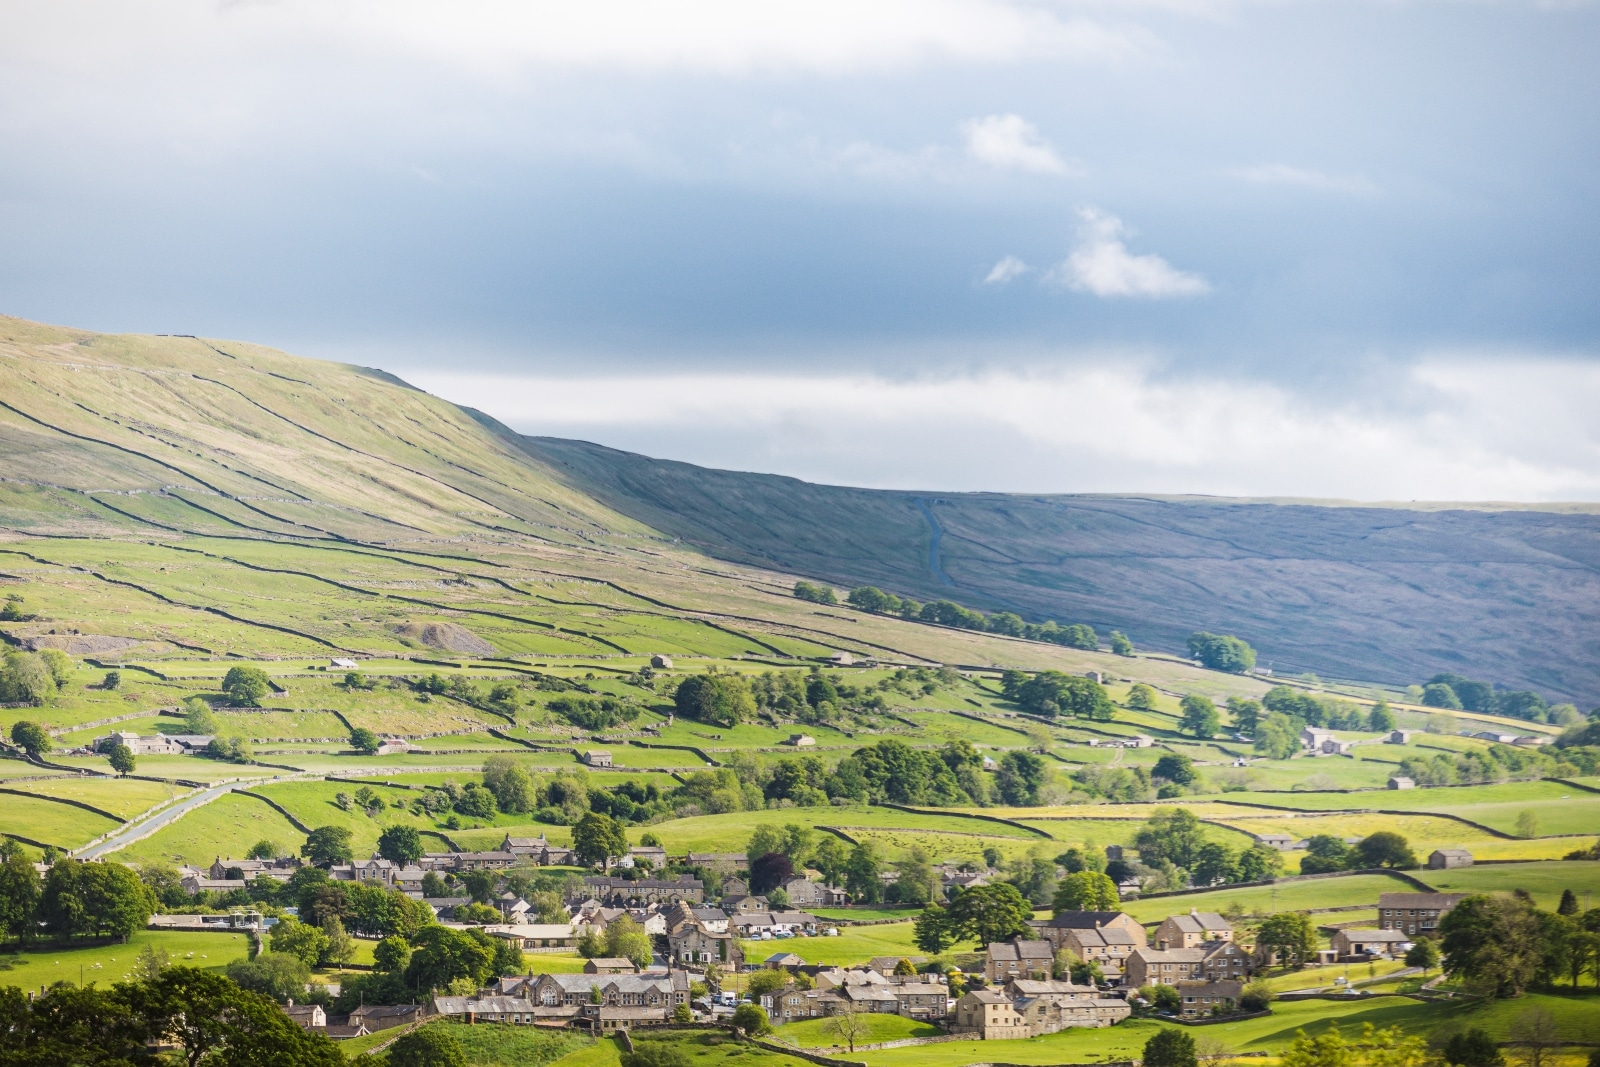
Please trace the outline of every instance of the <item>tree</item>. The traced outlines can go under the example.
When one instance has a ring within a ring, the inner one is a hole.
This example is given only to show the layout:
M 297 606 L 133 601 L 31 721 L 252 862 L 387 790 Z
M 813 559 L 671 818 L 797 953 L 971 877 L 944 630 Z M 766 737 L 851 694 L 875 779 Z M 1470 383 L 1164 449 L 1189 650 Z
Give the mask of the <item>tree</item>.
M 269 931 L 268 937 L 272 953 L 293 956 L 301 960 L 309 967 L 319 963 L 327 946 L 327 937 L 319 927 L 305 923 L 291 917 L 286 917 L 279 920 Z
M 66 653 L 58 649 L 47 648 L 40 650 L 39 655 L 58 690 L 66 688 L 71 681 L 73 670 L 72 662 Z
M 183 699 L 185 732 L 198 735 L 211 735 L 217 733 L 217 722 L 210 708 L 203 699 L 195 695 Z
M 1480 1027 L 1473 1027 L 1456 1033 L 1449 1038 L 1442 1050 L 1444 1061 L 1454 1067 L 1504 1067 L 1505 1059 L 1493 1037 Z
M 369 755 L 376 753 L 381 743 L 377 735 L 370 729 L 363 727 L 357 727 L 350 731 L 350 739 L 352 747 L 362 754 Z
M 1570 917 L 1577 916 L 1580 911 L 1577 899 L 1571 887 L 1563 889 L 1557 909 L 1557 914 Z
M 1125 703 L 1130 709 L 1147 711 L 1155 709 L 1156 694 L 1154 689 L 1146 683 L 1139 682 L 1133 684 L 1128 691 Z
M 299 853 L 317 867 L 330 867 L 336 864 L 348 863 L 352 861 L 351 831 L 345 827 L 329 825 L 314 829 L 308 836 L 305 843 Z
M 1424 686 L 1421 704 L 1425 706 L 1451 710 L 1462 710 L 1462 703 L 1454 690 L 1450 685 L 1443 683 L 1432 683 Z
M 442 989 L 459 979 L 467 979 L 480 985 L 487 984 L 495 975 L 495 940 L 478 930 L 460 931 L 437 925 L 430 925 L 422 929 L 415 937 L 413 951 L 405 973 L 405 982 L 411 988 L 418 990 Z
M 1532 810 L 1522 810 L 1516 818 L 1516 833 L 1518 837 L 1528 839 L 1537 837 L 1539 828 L 1537 816 Z
M 379 836 L 377 844 L 379 855 L 402 867 L 413 864 L 423 856 L 425 850 L 418 829 L 409 825 L 400 824 L 387 827 Z
M 1367 719 L 1367 726 L 1370 731 L 1386 733 L 1395 729 L 1396 721 L 1392 711 L 1387 702 L 1380 698 L 1369 711 Z
M 762 996 L 774 993 L 786 987 L 789 983 L 789 976 L 783 971 L 768 969 L 762 969 L 751 975 L 747 984 L 746 991 L 752 1000 L 759 1000 Z
M 1016 888 L 1008 883 L 997 883 L 989 885 L 969 887 L 957 893 L 947 908 L 948 924 L 953 940 L 974 940 L 980 945 L 1003 941 L 1013 936 L 1028 933 L 1028 922 L 1032 917 L 1032 906 Z
M 451 1032 L 439 1026 L 425 1026 L 404 1034 L 393 1043 L 388 1054 L 389 1067 L 466 1067 L 465 1054 L 459 1042 Z
M 1220 717 L 1213 701 L 1202 695 L 1189 693 L 1181 701 L 1181 710 L 1180 729 L 1202 739 L 1209 739 L 1219 732 L 1221 727 Z
M 25 751 L 31 757 L 36 759 L 52 750 L 52 743 L 48 733 L 36 723 L 25 720 L 19 720 L 11 726 L 10 735 L 12 742 Z
M 674 696 L 674 703 L 679 715 L 713 725 L 732 726 L 754 715 L 756 710 L 754 698 L 747 681 L 742 676 L 731 674 L 709 673 L 685 678 L 680 684 Z
M 1421 969 L 1426 973 L 1439 965 L 1440 953 L 1437 943 L 1432 938 L 1422 937 L 1409 948 L 1404 957 L 1404 961 L 1407 966 Z
M 838 601 L 837 596 L 833 589 L 825 586 L 821 586 L 802 580 L 795 583 L 793 592 L 795 597 L 809 602 L 826 605 L 836 605 Z
M 1153 777 L 1161 778 L 1179 785 L 1189 785 L 1197 781 L 1199 776 L 1190 757 L 1180 753 L 1167 753 L 1159 758 L 1151 771 Z
M 1135 653 L 1134 647 L 1130 639 L 1120 631 L 1112 630 L 1109 639 L 1111 652 L 1116 655 L 1124 657 L 1133 657 Z
M 838 1005 L 836 1012 L 825 1019 L 822 1028 L 823 1034 L 836 1036 L 848 1046 L 853 1054 L 855 1041 L 871 1032 L 873 1021 L 872 1013 L 868 1010 L 864 1010 L 854 1001 L 845 1001 Z
M 1205 840 L 1200 822 L 1193 812 L 1185 808 L 1157 808 L 1137 834 L 1134 842 L 1142 861 L 1151 866 L 1164 859 L 1184 868 L 1192 866 Z
M 291 1063 L 299 1067 L 343 1067 L 344 1054 L 323 1035 L 307 1032 L 290 1020 L 271 999 L 244 990 L 224 976 L 184 966 L 168 968 L 156 981 L 130 991 L 137 1012 L 145 1018 L 148 1034 L 176 1041 L 182 1048 L 182 1058 L 191 1067 L 203 1063 L 220 1067 L 265 1067 Z
M 1228 845 L 1218 842 L 1208 842 L 1200 848 L 1191 872 L 1193 882 L 1197 887 L 1239 881 L 1238 857 Z
M 652 943 L 650 937 L 641 926 L 630 918 L 623 916 L 608 924 L 605 931 L 605 949 L 607 957 L 628 959 L 641 969 L 648 966 L 652 959 Z
M 243 989 L 267 996 L 280 1003 L 285 1003 L 291 999 L 304 998 L 307 984 L 311 979 L 311 969 L 297 956 L 288 953 L 266 952 L 253 959 L 241 959 L 231 962 L 226 969 L 227 976 Z
M 924 906 L 923 910 L 913 922 L 913 943 L 925 953 L 931 956 L 941 955 L 954 941 L 948 929 L 945 908 L 937 903 L 930 902 Z
M 536 790 L 531 777 L 513 756 L 496 754 L 484 762 L 482 773 L 484 786 L 493 794 L 500 810 L 511 813 L 523 813 L 533 809 Z
M 1239 1002 L 1239 1007 L 1242 1012 L 1253 1013 L 1267 1010 L 1276 996 L 1276 992 L 1269 983 L 1264 980 L 1258 979 L 1245 986 Z
M 265 672 L 258 668 L 245 666 L 236 666 L 231 668 L 224 677 L 222 689 L 234 706 L 243 707 L 257 707 L 272 690 L 272 686 Z
M 608 815 L 592 812 L 581 818 L 574 827 L 572 835 L 574 854 L 588 866 L 601 865 L 609 869 L 609 860 L 629 854 L 629 845 L 622 827 Z
M 1047 778 L 1048 768 L 1044 759 L 1031 753 L 1016 751 L 1005 752 L 1000 759 L 997 784 L 1001 797 L 1007 804 L 1015 806 L 1032 806 L 1038 804 L 1040 791 Z
M 1525 1009 L 1513 1020 L 1509 1030 L 1513 1058 L 1524 1067 L 1545 1067 L 1561 1043 L 1560 1031 L 1554 1015 L 1543 1006 L 1535 1005 Z
M 1200 631 L 1191 635 L 1188 641 L 1189 653 L 1210 669 L 1235 673 L 1245 673 L 1255 666 L 1256 651 L 1242 639 L 1229 635 L 1218 635 Z
M 1297 720 L 1286 714 L 1278 712 L 1271 712 L 1260 719 L 1256 727 L 1253 748 L 1257 754 L 1270 759 L 1281 760 L 1291 758 L 1300 748 L 1299 734 L 1301 727 Z
M 31 861 L 15 841 L 0 838 L 0 895 L 0 936 L 19 939 L 31 938 L 37 931 L 35 915 L 42 892 L 42 881 Z
M 752 893 L 765 894 L 772 892 L 794 877 L 794 869 L 790 857 L 781 852 L 772 851 L 758 857 L 750 864 L 750 889 Z
M 1088 870 L 1084 870 L 1068 875 L 1060 881 L 1052 902 L 1055 915 L 1078 911 L 1115 911 L 1119 906 L 1120 896 L 1114 882 L 1104 874 Z
M 1241 734 L 1253 737 L 1258 729 L 1263 709 L 1259 701 L 1245 698 L 1230 697 L 1226 705 L 1232 719 L 1235 730 Z
M 1362 865 L 1368 868 L 1384 867 L 1394 869 L 1409 869 L 1418 866 L 1418 862 L 1405 837 L 1392 831 L 1380 831 L 1365 838 L 1354 847 Z
M 1245 882 L 1254 882 L 1274 880 L 1281 874 L 1283 866 L 1283 856 L 1277 849 L 1258 844 L 1250 847 L 1240 854 L 1237 867 L 1239 880 Z
M 1317 942 L 1316 928 L 1309 915 L 1301 912 L 1285 912 L 1268 916 L 1262 923 L 1257 933 L 1257 951 L 1264 963 L 1271 953 L 1276 953 L 1281 964 L 1286 967 L 1302 968 L 1314 958 Z
M 1114 707 L 1102 685 L 1090 678 L 1066 674 L 1060 671 L 1048 670 L 1039 672 L 1032 678 L 1013 689 L 1012 699 L 1029 712 L 1052 718 L 1059 714 L 1107 722 L 1114 716 Z
M 124 744 L 120 742 L 113 746 L 108 755 L 108 761 L 113 770 L 120 775 L 131 774 L 136 768 L 136 759 L 132 751 Z
M 1327 834 L 1316 834 L 1307 840 L 1307 853 L 1301 860 L 1301 874 L 1331 873 L 1351 869 L 1358 861 L 1358 856 L 1342 838 Z
M 341 921 L 337 916 L 329 915 L 322 919 L 320 929 L 327 943 L 322 951 L 321 964 L 337 966 L 341 968 L 355 956 L 357 949 L 354 939 L 348 935 Z
M 1441 918 L 1438 926 L 1444 971 L 1447 975 L 1492 987 L 1495 997 L 1519 996 L 1533 980 L 1541 955 L 1541 931 L 1538 916 L 1530 902 L 1520 898 L 1474 895 L 1461 901 Z
M 1143 1067 L 1198 1067 L 1194 1037 L 1180 1030 L 1163 1027 L 1145 1043 L 1143 1054 Z
M 879 860 L 870 842 L 861 842 L 853 847 L 845 866 L 845 887 L 857 903 L 878 903 L 882 896 L 882 885 Z
M 0 663 L 0 703 L 42 706 L 54 699 L 58 689 L 48 665 L 39 655 L 12 650 L 5 653 Z
M 246 857 L 250 859 L 263 860 L 271 860 L 282 854 L 277 843 L 269 839 L 260 839 L 247 850 Z
M 750 1037 L 760 1036 L 770 1032 L 771 1028 L 767 1012 L 758 1004 L 750 1003 L 738 1005 L 732 1017 L 732 1024 Z

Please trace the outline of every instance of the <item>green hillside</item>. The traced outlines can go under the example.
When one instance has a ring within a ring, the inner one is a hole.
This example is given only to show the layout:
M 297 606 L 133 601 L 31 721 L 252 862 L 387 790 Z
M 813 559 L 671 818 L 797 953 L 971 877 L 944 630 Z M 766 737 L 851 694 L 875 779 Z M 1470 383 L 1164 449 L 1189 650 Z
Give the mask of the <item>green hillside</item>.
M 1593 507 L 1365 506 L 1195 498 L 877 491 L 811 484 L 791 478 L 701 468 L 569 440 L 510 436 L 530 455 L 559 471 L 567 484 L 719 558 L 822 577 L 846 586 L 870 584 L 920 599 L 951 598 L 971 607 L 1121 630 L 1141 645 L 1181 652 L 1187 635 L 1198 629 L 1245 634 L 1277 669 L 1409 684 L 1447 670 L 1592 706 L 1600 689 L 1600 516 Z

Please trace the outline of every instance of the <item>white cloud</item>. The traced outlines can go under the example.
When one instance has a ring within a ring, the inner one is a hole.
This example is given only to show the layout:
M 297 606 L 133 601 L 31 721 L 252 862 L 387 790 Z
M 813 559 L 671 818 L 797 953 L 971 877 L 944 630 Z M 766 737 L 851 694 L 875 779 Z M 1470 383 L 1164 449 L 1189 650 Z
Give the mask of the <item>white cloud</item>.
M 1028 272 L 1032 269 L 1021 259 L 1013 255 L 1007 255 L 997 262 L 984 279 L 984 285 L 1003 285 Z
M 1081 211 L 1080 241 L 1068 257 L 1049 273 L 1048 280 L 1075 290 L 1088 292 L 1101 297 L 1138 297 L 1161 298 L 1196 295 L 1208 292 L 1211 288 L 1202 276 L 1174 269 L 1164 258 L 1154 254 L 1131 253 L 1122 239 L 1128 232 L 1119 218 L 1090 208 Z
M 836 484 L 905 488 L 1034 492 L 1147 492 L 1385 500 L 1600 500 L 1600 426 L 1591 415 L 1600 402 L 1600 363 L 1508 353 L 1433 356 L 1397 373 L 1382 402 L 1300 394 L 1263 381 L 1171 380 L 1129 353 L 1099 352 L 1089 361 L 1032 373 L 1014 371 L 907 380 L 865 375 L 816 376 L 715 373 L 604 378 L 550 378 L 407 371 L 403 377 L 450 399 L 480 408 L 525 432 L 583 438 L 650 454 L 727 468 L 768 471 Z
M 524 65 L 742 75 L 763 71 L 836 73 L 894 69 L 939 62 L 990 64 L 1032 59 L 1119 60 L 1149 49 L 1148 33 L 1007 0 L 772 0 L 586 0 L 296 0 L 218 3 L 214 0 L 156 0 L 134 9 L 116 0 L 85 0 L 69 9 L 48 5 L 9 11 L 0 53 L 92 71 L 101 63 L 144 66 L 152 54 L 193 61 L 196 46 L 262 53 L 290 46 L 302 62 L 327 48 L 435 59 L 493 77 Z
M 1037 174 L 1063 175 L 1075 172 L 1039 134 L 1033 125 L 1016 114 L 1004 114 L 968 120 L 961 125 L 968 154 L 979 161 L 998 169 L 1015 170 Z
M 1377 192 L 1377 186 L 1361 174 L 1338 175 L 1276 163 L 1234 169 L 1231 173 L 1236 177 L 1252 184 L 1288 186 L 1320 191 L 1353 194 L 1371 194 Z

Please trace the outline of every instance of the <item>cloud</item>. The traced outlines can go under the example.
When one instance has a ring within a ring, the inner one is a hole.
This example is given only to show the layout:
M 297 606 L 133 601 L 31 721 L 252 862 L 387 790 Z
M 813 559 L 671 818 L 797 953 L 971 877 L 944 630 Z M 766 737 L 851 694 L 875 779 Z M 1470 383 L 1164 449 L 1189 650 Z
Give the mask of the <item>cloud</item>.
M 1199 295 L 1210 291 L 1210 286 L 1202 276 L 1175 269 L 1157 254 L 1132 254 L 1122 239 L 1128 232 L 1119 218 L 1091 208 L 1081 209 L 1080 242 L 1067 258 L 1049 273 L 1047 280 L 1074 290 L 1088 292 L 1100 297 L 1137 297 L 1160 298 Z
M 1280 163 L 1275 163 L 1235 169 L 1231 172 L 1233 176 L 1252 184 L 1288 186 L 1320 191 L 1353 194 L 1370 194 L 1378 192 L 1377 186 L 1363 175 L 1357 174 L 1344 175 L 1330 174 Z
M 890 488 L 1030 492 L 1148 492 L 1382 500 L 1600 500 L 1600 425 L 1591 416 L 1600 399 L 1600 364 L 1523 353 L 1439 354 L 1395 370 L 1380 402 L 1361 394 L 1347 400 L 1292 391 L 1264 381 L 1172 379 L 1133 352 L 1076 353 L 1074 364 L 1030 372 L 986 372 L 909 380 L 866 374 L 822 375 L 732 373 L 572 378 L 490 375 L 398 368 L 406 379 L 452 400 L 478 407 L 524 432 L 583 438 L 640 452 L 719 467 L 780 473 L 822 482 Z
M 1075 173 L 1075 169 L 1060 158 L 1049 144 L 1043 140 L 1032 124 L 1015 114 L 1004 114 L 968 120 L 961 125 L 968 154 L 975 159 L 997 169 L 1022 171 L 1027 173 L 1061 175 Z
M 1021 259 L 1013 255 L 1007 255 L 997 262 L 985 278 L 984 285 L 1003 285 L 1028 272 L 1032 269 Z

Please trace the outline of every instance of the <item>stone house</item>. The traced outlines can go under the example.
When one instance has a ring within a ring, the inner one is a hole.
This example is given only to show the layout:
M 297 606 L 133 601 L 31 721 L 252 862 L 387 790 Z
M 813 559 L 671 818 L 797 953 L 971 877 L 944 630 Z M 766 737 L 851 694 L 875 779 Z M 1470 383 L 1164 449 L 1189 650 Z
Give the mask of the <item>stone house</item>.
M 1391 776 L 1387 781 L 1386 788 L 1390 790 L 1407 790 L 1416 788 L 1414 780 L 1409 777 L 1403 776 Z
M 590 750 L 584 754 L 584 761 L 589 767 L 600 768 L 609 768 L 613 765 L 611 752 L 604 750 Z
M 1163 949 L 1139 948 L 1130 955 L 1124 977 L 1127 985 L 1134 988 L 1157 984 L 1176 985 L 1179 981 L 1201 979 L 1204 975 L 1205 948 Z
M 1144 940 L 1133 935 L 1121 926 L 1107 926 L 1096 928 L 1067 928 L 1058 947 L 1067 949 L 1086 962 L 1097 963 L 1104 975 L 1112 979 L 1119 978 L 1125 971 L 1127 959 L 1134 949 L 1144 947 Z
M 1208 912 L 1204 913 L 1191 909 L 1190 913 L 1169 915 L 1158 928 L 1154 937 L 1155 946 L 1160 949 L 1197 947 L 1208 941 L 1231 941 L 1233 937 L 1233 928 L 1221 915 Z
M 1209 981 L 1184 981 L 1176 984 L 1181 1000 L 1180 1015 L 1184 1018 L 1195 1018 L 1217 1014 L 1227 1014 L 1236 1011 L 1244 986 L 1243 982 L 1231 980 Z
M 1022 1039 L 1030 1036 L 1028 1022 L 1018 1011 L 1011 998 L 993 989 L 982 989 L 966 993 L 956 1004 L 951 1032 L 977 1034 L 982 1040 Z
M 667 935 L 670 958 L 682 965 L 716 963 L 720 966 L 744 963 L 743 956 L 733 935 L 726 932 L 714 933 L 695 923 L 682 926 Z
M 1468 895 L 1458 893 L 1382 893 L 1379 897 L 1379 929 L 1400 930 L 1412 935 L 1432 935 L 1442 917 Z
M 1051 973 L 1055 952 L 1054 946 L 1047 940 L 1029 940 L 1015 938 L 1006 942 L 991 943 L 986 947 L 985 974 L 991 983 L 1002 983 L 1010 979 L 1019 977 L 1026 978 L 1041 974 L 1047 978 Z
M 1412 945 L 1411 935 L 1397 929 L 1342 929 L 1335 932 L 1329 945 L 1338 958 L 1392 956 L 1403 952 Z

